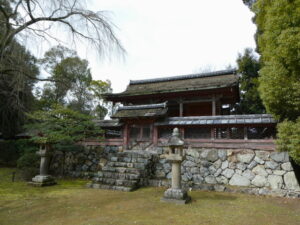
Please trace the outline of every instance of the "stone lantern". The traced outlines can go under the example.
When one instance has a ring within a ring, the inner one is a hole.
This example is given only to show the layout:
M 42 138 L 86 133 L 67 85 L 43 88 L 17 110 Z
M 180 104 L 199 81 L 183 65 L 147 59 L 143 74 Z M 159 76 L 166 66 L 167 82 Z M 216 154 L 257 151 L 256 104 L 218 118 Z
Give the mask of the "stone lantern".
M 164 197 L 163 195 L 162 201 L 168 202 L 172 202 L 180 204 L 186 204 L 191 198 L 188 196 L 187 191 L 182 189 L 181 186 L 181 164 L 183 160 L 184 162 L 185 156 L 185 152 L 183 148 L 184 146 L 184 142 L 179 137 L 179 132 L 178 128 L 174 128 L 173 132 L 168 144 L 169 144 L 169 149 L 168 154 L 165 155 L 166 160 L 170 162 L 172 165 L 172 186 L 164 192 Z
M 46 186 L 55 185 L 56 183 L 54 179 L 51 175 L 48 175 L 48 171 L 50 158 L 51 154 L 50 147 L 48 144 L 41 144 L 40 147 L 39 151 L 36 154 L 40 156 L 41 157 L 40 166 L 40 174 L 35 176 L 30 183 L 31 184 L 35 186 Z

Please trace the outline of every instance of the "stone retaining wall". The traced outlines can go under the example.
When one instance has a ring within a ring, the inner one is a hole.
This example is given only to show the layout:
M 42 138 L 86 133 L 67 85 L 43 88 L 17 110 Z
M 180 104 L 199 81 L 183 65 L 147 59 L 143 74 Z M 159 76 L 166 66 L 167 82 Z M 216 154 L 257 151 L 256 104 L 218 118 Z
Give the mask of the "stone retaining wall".
M 182 164 L 181 170 L 182 174 L 182 180 L 185 186 L 197 189 L 204 189 L 222 191 L 232 191 L 239 187 L 241 191 L 256 194 L 269 194 L 281 196 L 300 196 L 300 189 L 287 153 L 283 152 L 276 152 L 252 150 L 237 150 L 203 149 L 190 148 L 186 152 L 186 159 Z M 166 185 L 165 178 L 171 179 L 171 168 L 165 159 L 160 159 L 156 166 L 155 177 L 150 183 L 153 185 Z
M 181 173 L 182 171 L 182 182 L 185 187 L 196 189 L 200 189 L 222 191 L 234 191 L 245 192 L 253 194 L 268 194 L 280 196 L 300 197 L 300 188 L 296 178 L 287 153 L 281 152 L 250 150 L 233 150 L 211 149 L 190 148 L 186 150 L 186 159 L 182 164 Z M 74 177 L 80 177 L 91 178 L 96 173 L 100 171 L 102 167 L 106 165 L 108 153 L 112 154 L 121 150 L 118 146 L 98 147 L 86 147 L 85 151 L 77 152 L 71 152 L 66 154 L 64 167 L 65 174 Z M 164 149 L 160 147 L 155 149 L 153 160 L 154 169 L 149 178 L 148 184 L 152 186 L 169 186 L 171 177 L 171 165 L 164 159 L 160 157 Z M 62 166 L 62 154 L 58 152 L 54 155 L 51 169 L 57 174 L 61 174 Z
M 58 176 L 62 176 L 62 175 L 66 176 L 86 178 L 91 178 L 97 172 L 106 164 L 108 155 L 110 153 L 115 153 L 119 151 L 119 146 L 104 146 L 106 147 L 98 146 L 86 146 L 83 150 L 77 151 L 70 151 L 65 153 L 65 156 L 62 152 L 58 151 L 55 152 L 52 158 L 50 166 L 50 173 Z

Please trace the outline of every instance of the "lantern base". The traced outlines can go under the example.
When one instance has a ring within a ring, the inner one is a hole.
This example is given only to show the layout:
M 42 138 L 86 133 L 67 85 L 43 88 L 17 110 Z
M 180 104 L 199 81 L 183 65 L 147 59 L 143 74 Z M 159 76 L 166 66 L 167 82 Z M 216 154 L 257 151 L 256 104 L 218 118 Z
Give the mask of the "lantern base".
M 188 196 L 187 191 L 180 189 L 174 189 L 170 188 L 165 191 L 163 199 L 162 197 L 160 201 L 167 202 L 178 204 L 186 204 L 192 199 L 190 198 L 192 197 Z
M 32 182 L 29 182 L 30 185 L 41 187 L 45 186 L 49 186 L 57 184 L 53 177 L 49 175 L 38 175 L 33 178 L 32 177 Z

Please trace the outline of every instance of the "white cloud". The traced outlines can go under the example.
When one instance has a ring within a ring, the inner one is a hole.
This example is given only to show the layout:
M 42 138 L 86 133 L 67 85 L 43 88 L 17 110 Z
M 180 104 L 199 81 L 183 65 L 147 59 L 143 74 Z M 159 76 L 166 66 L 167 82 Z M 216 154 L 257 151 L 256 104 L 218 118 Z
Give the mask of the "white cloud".
M 127 52 L 125 62 L 113 57 L 111 61 L 102 61 L 98 60 L 96 54 L 86 51 L 87 47 L 79 44 L 78 49 L 80 56 L 89 60 L 94 79 L 111 79 L 114 92 L 119 92 L 124 90 L 130 79 L 142 79 L 163 76 L 168 76 L 191 73 L 200 68 L 204 68 L 210 65 L 214 68 L 221 69 L 230 64 L 234 66 L 238 53 L 247 47 L 255 47 L 254 37 L 255 29 L 255 25 L 251 23 L 252 14 L 247 7 L 243 4 L 241 0 L 211 0 L 207 1 L 201 0 L 154 0 L 150 1 L 134 0 L 96 0 L 88 6 L 94 10 L 107 10 L 112 12 L 111 16 L 114 22 L 118 27 L 117 33 Z

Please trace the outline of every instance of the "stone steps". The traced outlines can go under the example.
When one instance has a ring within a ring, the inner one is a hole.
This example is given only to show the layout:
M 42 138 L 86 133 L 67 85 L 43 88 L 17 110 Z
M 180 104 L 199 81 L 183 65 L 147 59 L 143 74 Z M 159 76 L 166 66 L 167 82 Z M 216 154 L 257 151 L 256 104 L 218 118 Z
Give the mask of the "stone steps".
M 97 180 L 96 181 L 102 184 L 107 184 L 111 185 L 124 186 L 129 187 L 134 186 L 138 184 L 138 180 L 129 180 L 123 179 L 107 178 L 97 178 Z
M 127 191 L 131 191 L 137 189 L 138 187 L 147 183 L 149 172 L 149 167 L 151 169 L 152 155 L 144 152 L 127 151 L 125 152 L 121 152 L 108 155 L 106 165 L 102 167 L 101 171 L 95 174 L 94 178 L 92 183 L 88 185 L 89 187 L 96 188 L 115 190 Z
M 146 167 L 146 165 L 144 165 L 148 163 L 149 162 L 141 163 L 132 163 L 116 162 L 108 162 L 107 165 L 107 167 L 121 167 L 130 168 L 145 169 Z
M 92 183 L 94 184 L 89 185 L 89 187 L 97 189 L 101 189 L 114 190 L 128 192 L 132 191 L 138 188 L 139 187 L 128 187 L 120 186 L 112 185 L 98 184 Z
M 101 171 L 103 172 L 98 172 L 98 176 L 96 177 L 103 178 L 112 178 L 121 179 L 136 180 L 140 178 L 140 174 L 126 173 L 111 172 Z

